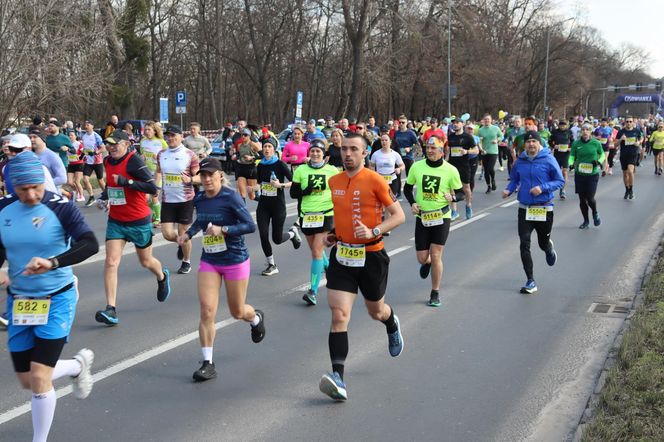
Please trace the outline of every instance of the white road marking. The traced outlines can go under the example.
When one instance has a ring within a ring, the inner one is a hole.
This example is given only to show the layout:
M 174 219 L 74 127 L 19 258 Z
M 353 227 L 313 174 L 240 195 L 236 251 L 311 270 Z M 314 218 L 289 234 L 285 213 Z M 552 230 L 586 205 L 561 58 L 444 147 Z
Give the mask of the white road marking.
M 516 199 L 500 206 L 501 207 L 503 208 L 511 206 L 518 203 L 518 200 Z
M 139 364 L 192 341 L 198 339 L 198 330 L 185 335 L 169 340 L 150 349 L 128 358 L 94 374 L 93 378 L 95 382 L 99 382 L 111 376 L 133 367 Z M 0 425 L 10 421 L 31 411 L 31 403 L 27 402 L 0 414 Z M 57 389 L 56 393 L 58 398 L 65 397 L 72 393 L 73 388 L 70 385 Z M 229 318 L 215 324 L 215 329 L 220 330 L 239 321 L 235 319 Z
M 472 218 L 458 223 L 454 225 L 450 228 L 450 231 L 453 231 L 472 223 L 488 216 L 491 213 L 486 212 L 481 214 L 477 215 Z

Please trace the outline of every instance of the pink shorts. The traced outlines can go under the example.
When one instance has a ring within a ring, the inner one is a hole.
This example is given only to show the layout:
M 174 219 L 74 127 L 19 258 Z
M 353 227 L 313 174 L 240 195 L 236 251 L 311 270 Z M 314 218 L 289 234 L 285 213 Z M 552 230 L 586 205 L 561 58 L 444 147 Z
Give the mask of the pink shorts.
M 242 280 L 249 279 L 250 273 L 250 259 L 248 259 L 242 263 L 224 266 L 211 264 L 204 261 L 200 261 L 198 272 L 211 272 L 218 273 L 222 278 L 226 278 L 228 280 Z

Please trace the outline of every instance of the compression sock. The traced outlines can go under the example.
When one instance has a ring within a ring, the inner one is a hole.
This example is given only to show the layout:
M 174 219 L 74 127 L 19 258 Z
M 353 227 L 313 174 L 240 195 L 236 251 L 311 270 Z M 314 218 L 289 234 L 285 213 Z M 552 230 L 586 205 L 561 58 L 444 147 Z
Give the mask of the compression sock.
M 397 331 L 398 329 L 396 322 L 394 318 L 394 314 L 393 310 L 390 305 L 390 311 L 391 309 L 390 316 L 384 321 L 380 321 L 386 326 L 387 332 L 388 333 L 393 333 Z
M 69 376 L 73 377 L 79 375 L 81 371 L 81 364 L 77 360 L 73 359 L 66 359 L 62 360 L 58 360 L 54 369 L 52 377 L 52 381 L 58 379 L 64 376 Z
M 56 405 L 56 395 L 55 391 L 52 387 L 49 391 L 42 393 L 32 393 L 31 407 L 32 411 L 33 437 L 33 442 L 46 442 L 47 440 L 53 419 Z
M 323 259 L 313 259 L 311 265 L 311 290 L 316 294 L 318 294 L 318 290 L 324 266 L 324 262 Z
M 347 356 L 349 347 L 348 340 L 348 332 L 330 332 L 328 340 L 329 350 L 332 366 L 332 370 L 340 375 L 340 376 L 343 381 L 345 360 Z

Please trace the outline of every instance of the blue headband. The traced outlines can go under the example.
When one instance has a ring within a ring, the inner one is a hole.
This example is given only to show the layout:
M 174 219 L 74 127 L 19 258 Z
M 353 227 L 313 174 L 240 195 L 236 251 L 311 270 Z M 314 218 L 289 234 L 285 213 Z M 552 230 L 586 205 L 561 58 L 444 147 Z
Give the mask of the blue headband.
M 45 181 L 45 176 L 42 164 L 36 154 L 30 151 L 24 151 L 17 155 L 11 162 L 9 177 L 12 184 L 14 186 L 29 184 L 43 184 Z

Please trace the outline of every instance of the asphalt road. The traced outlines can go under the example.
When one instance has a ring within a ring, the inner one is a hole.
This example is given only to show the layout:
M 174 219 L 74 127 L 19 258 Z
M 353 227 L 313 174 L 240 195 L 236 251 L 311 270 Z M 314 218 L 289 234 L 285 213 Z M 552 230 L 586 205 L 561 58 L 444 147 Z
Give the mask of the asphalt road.
M 565 440 L 575 429 L 608 350 L 625 316 L 613 308 L 629 304 L 639 287 L 643 271 L 660 238 L 663 225 L 664 201 L 660 196 L 663 179 L 652 175 L 651 158 L 637 173 L 634 201 L 624 201 L 620 175 L 601 179 L 597 198 L 603 226 L 580 232 L 578 201 L 570 187 L 568 200 L 557 202 L 553 235 L 560 261 L 553 268 L 547 267 L 542 251 L 533 250 L 539 294 L 522 296 L 518 291 L 525 278 L 520 264 L 514 199 L 501 200 L 500 186 L 506 185 L 506 172 L 499 173 L 499 191 L 485 196 L 483 184 L 477 184 L 474 219 L 455 221 L 444 255 L 443 308 L 436 309 L 425 306 L 431 283 L 419 279 L 413 244 L 414 222 L 412 216 L 385 241 L 391 260 L 387 300 L 401 319 L 406 349 L 397 359 L 389 357 L 384 326 L 369 319 L 362 302 L 357 300 L 349 331 L 350 347 L 345 376 L 350 400 L 336 404 L 317 390 L 320 376 L 330 368 L 327 344 L 330 315 L 323 288 L 318 306 L 308 308 L 300 298 L 307 285 L 310 256 L 306 244 L 295 253 L 289 242 L 274 249 L 280 273 L 272 277 L 259 276 L 264 264 L 257 233 L 246 237 L 252 257 L 252 274 L 247 301 L 265 311 L 267 332 L 262 344 L 251 343 L 249 325 L 231 320 L 222 296 L 214 358 L 219 378 L 199 385 L 190 379 L 201 358 L 197 337 L 198 310 L 195 273 L 173 276 L 174 293 L 165 305 L 156 301 L 156 282 L 137 262 L 130 245 L 121 265 L 118 303 L 119 325 L 111 329 L 94 322 L 94 312 L 103 307 L 103 252 L 76 268 L 81 294 L 76 322 L 64 356 L 72 356 L 82 346 L 96 351 L 94 371 L 97 381 L 88 400 L 74 400 L 67 379 L 56 382 L 60 397 L 50 441 L 162 441 L 363 440 L 472 441 Z M 18 389 L 4 339 L 0 351 L 0 441 L 30 440 L 29 393 Z M 175 246 L 155 236 L 155 255 L 169 268 L 176 270 Z M 104 215 L 93 207 L 81 209 L 102 240 L 105 226 Z M 613 306 L 608 313 L 593 313 L 594 302 Z M 197 239 L 193 267 L 197 268 L 200 244 Z

